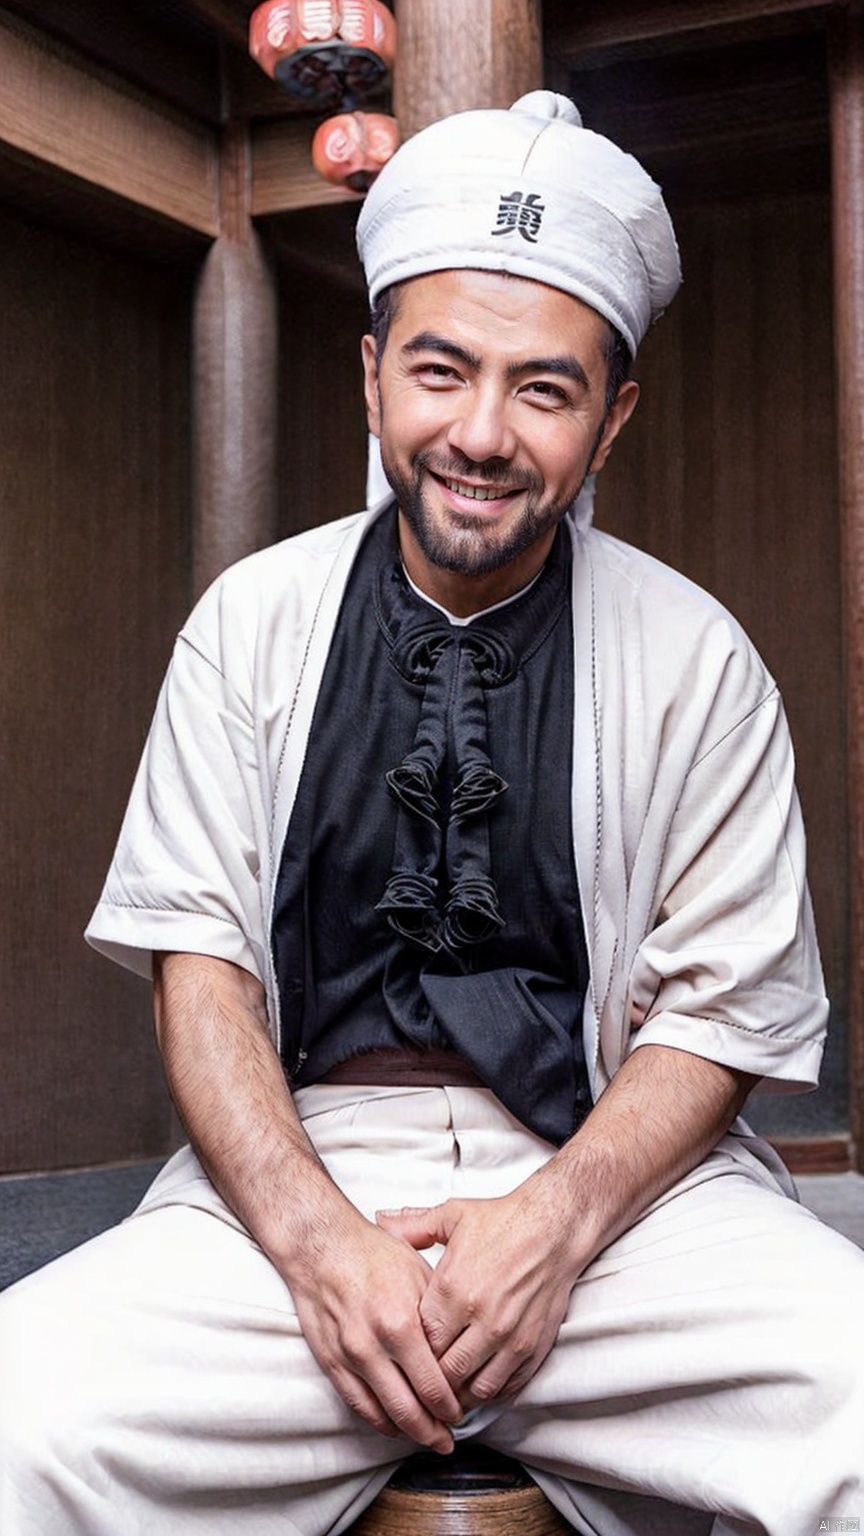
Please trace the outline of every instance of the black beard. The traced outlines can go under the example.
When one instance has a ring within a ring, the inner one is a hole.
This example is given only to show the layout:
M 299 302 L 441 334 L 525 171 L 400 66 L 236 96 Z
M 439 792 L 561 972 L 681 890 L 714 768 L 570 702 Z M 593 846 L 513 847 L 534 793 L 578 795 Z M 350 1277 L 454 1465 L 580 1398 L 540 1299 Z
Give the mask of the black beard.
M 413 474 L 409 480 L 384 455 L 382 448 L 382 463 L 387 479 L 397 498 L 400 509 L 427 561 L 438 568 L 466 576 L 482 576 L 504 568 L 556 526 L 572 505 L 573 495 L 563 504 L 553 501 L 541 502 L 542 483 L 535 473 L 494 461 L 479 465 L 467 460 L 430 470 L 426 456 L 419 453 L 412 462 Z M 441 478 L 482 480 L 487 485 L 517 483 L 527 490 L 527 500 L 519 517 L 503 536 L 492 536 L 482 516 L 461 513 L 444 524 L 436 522 L 424 501 L 421 487 L 424 474 L 430 472 Z

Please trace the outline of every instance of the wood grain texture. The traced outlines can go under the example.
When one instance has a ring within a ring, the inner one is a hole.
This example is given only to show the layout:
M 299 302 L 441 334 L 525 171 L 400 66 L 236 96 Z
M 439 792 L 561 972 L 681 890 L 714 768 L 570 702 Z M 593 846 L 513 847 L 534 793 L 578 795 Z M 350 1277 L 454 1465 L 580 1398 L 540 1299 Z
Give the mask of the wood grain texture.
M 644 344 L 635 370 L 644 388 L 638 407 L 598 482 L 598 522 L 688 575 L 726 604 L 747 629 L 781 687 L 796 747 L 798 779 L 808 833 L 810 881 L 834 1020 L 825 1070 L 825 1087 L 818 1095 L 754 1100 L 756 1122 L 771 1134 L 817 1134 L 842 1130 L 847 1124 L 846 1020 L 849 1012 L 849 888 L 840 549 L 831 288 L 831 210 L 827 188 L 820 194 L 751 197 L 674 207 L 685 278 L 681 293 Z
M 214 236 L 218 231 L 216 146 L 212 132 L 155 105 L 86 64 L 82 57 L 68 53 L 14 19 L 0 12 L 0 142 L 83 182 L 199 232 Z
M 350 1528 L 350 1536 L 569 1536 L 571 1529 L 537 1487 L 469 1494 L 416 1492 L 388 1487 L 383 1489 L 374 1502 Z
M 251 168 L 247 133 L 243 124 L 234 124 L 223 135 L 221 159 L 220 234 L 207 255 L 198 278 L 193 315 L 193 429 L 194 480 L 193 588 L 199 595 L 226 566 L 273 541 L 276 532 L 278 396 L 278 307 L 275 275 L 249 217 Z
M 839 21 L 832 35 L 830 79 L 833 162 L 833 229 L 840 514 L 842 533 L 848 782 L 850 923 L 850 1056 L 852 1133 L 864 1160 L 864 18 L 859 12 Z
M 0 216 L 0 411 L 5 429 L 0 466 L 0 837 L 4 864 L 0 884 L 0 1061 L 0 1171 L 12 1172 L 161 1156 L 171 1143 L 171 1111 L 153 1041 L 148 986 L 89 950 L 81 934 L 101 889 L 165 663 L 188 602 L 189 486 L 189 283 L 176 275 L 101 251 L 4 214 Z
M 544 0 L 544 44 L 547 58 L 560 63 L 578 64 L 589 53 L 651 40 L 670 39 L 689 33 L 716 34 L 734 28 L 749 28 L 781 18 L 809 17 L 818 12 L 827 14 L 842 7 L 844 0 L 617 0 L 613 7 L 605 0 L 583 0 L 577 5 L 570 0 Z
M 771 1143 L 793 1175 L 828 1174 L 845 1173 L 855 1168 L 856 1160 L 856 1150 L 850 1136 L 839 1135 L 816 1137 L 770 1137 Z
M 359 341 L 369 322 L 365 292 L 332 286 L 309 272 L 282 264 L 279 271 L 280 309 L 280 362 L 282 382 L 278 449 L 279 533 L 283 537 L 360 509 L 365 503 L 367 444 Z
M 221 37 L 195 16 L 188 3 L 183 7 L 148 4 L 148 0 L 118 6 L 115 0 L 3 0 L 2 15 L 12 13 L 108 70 L 119 79 L 127 81 L 159 100 L 165 101 L 198 120 L 218 125 L 221 115 L 220 65 Z
M 251 213 L 254 218 L 305 208 L 350 203 L 360 206 L 362 199 L 355 193 L 326 182 L 314 169 L 311 162 L 311 144 L 315 122 L 305 119 L 265 123 L 253 127 L 251 141 Z
M 507 107 L 519 96 L 542 85 L 541 29 L 539 0 L 473 0 L 468 8 L 462 0 L 398 0 L 395 11 L 400 34 L 393 89 L 394 109 L 404 139 L 433 121 L 454 112 L 483 107 Z

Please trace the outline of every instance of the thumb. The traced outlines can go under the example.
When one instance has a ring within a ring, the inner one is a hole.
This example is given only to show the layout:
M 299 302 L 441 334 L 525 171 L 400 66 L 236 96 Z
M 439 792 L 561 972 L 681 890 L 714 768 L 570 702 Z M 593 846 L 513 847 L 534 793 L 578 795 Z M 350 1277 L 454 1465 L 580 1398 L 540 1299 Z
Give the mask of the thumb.
M 418 1250 L 430 1247 L 437 1243 L 446 1244 L 449 1239 L 453 1224 L 448 1213 L 448 1203 L 430 1208 L 403 1208 L 396 1210 L 380 1210 L 376 1212 L 376 1223 L 393 1236 L 401 1238 Z

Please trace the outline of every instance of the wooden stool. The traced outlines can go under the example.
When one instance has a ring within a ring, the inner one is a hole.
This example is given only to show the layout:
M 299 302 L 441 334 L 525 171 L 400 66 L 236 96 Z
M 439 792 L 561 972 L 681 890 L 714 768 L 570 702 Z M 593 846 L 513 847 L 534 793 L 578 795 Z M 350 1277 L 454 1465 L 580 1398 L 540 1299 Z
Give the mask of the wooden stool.
M 459 1447 L 448 1457 L 419 1453 L 405 1461 L 372 1503 L 351 1527 L 349 1536 L 571 1536 L 571 1529 L 522 1467 L 513 1460 L 481 1446 Z

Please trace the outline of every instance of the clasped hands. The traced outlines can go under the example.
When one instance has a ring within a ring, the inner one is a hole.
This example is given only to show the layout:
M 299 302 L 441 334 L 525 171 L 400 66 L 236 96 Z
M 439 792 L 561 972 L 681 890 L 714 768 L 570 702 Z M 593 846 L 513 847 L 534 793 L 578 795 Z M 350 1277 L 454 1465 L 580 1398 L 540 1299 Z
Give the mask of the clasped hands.
M 336 1220 L 327 1220 L 310 1263 L 289 1278 L 305 1335 L 317 1359 L 346 1403 L 380 1433 L 403 1436 L 444 1454 L 453 1448 L 452 1428 L 468 1409 L 497 1398 L 511 1398 L 530 1380 L 552 1347 L 576 1277 L 566 1226 L 544 1201 L 528 1198 L 529 1182 L 507 1196 L 477 1200 L 452 1199 L 434 1208 L 379 1212 L 373 1225 L 345 1201 Z M 420 1251 L 438 1244 L 446 1250 L 434 1269 Z

